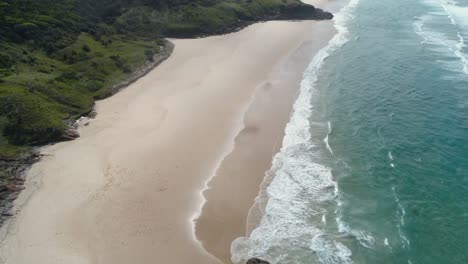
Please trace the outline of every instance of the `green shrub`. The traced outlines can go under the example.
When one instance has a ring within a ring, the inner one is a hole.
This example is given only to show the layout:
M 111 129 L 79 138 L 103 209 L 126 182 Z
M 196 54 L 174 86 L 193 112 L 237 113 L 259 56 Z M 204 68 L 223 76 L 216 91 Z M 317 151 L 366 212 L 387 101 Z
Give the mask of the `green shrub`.
M 153 60 L 154 62 L 154 58 L 155 52 L 153 50 L 149 49 L 147 49 L 146 51 L 145 49 L 145 53 L 144 51 L 147 60 L 152 62 Z
M 82 50 L 86 52 L 90 52 L 91 51 L 90 47 L 86 44 L 83 44 L 82 49 Z
M 58 139 L 65 128 L 65 125 L 53 105 L 39 98 L 22 93 L 16 93 L 7 95 L 0 96 L 0 114 L 8 119 L 6 125 L 4 125 L 3 134 L 11 143 L 19 145 L 30 144 L 38 144 Z

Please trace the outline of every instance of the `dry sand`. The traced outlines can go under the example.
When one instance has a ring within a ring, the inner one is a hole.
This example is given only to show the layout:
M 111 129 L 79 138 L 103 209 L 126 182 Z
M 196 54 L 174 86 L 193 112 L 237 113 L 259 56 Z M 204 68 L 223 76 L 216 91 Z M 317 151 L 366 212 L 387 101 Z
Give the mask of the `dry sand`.
M 77 264 L 100 263 L 106 264 L 183 263 L 221 263 L 216 257 L 227 261 L 231 239 L 244 233 L 246 214 L 253 201 L 264 173 L 268 169 L 273 152 L 280 146 L 274 144 L 280 140 L 302 72 L 313 52 L 327 41 L 332 33 L 330 22 L 307 22 L 272 22 L 257 24 L 233 34 L 193 40 L 174 40 L 176 47 L 173 55 L 156 69 L 115 96 L 97 103 L 98 116 L 87 125 L 80 128 L 81 138 L 43 148 L 41 152 L 47 156 L 29 170 L 26 189 L 19 198 L 16 217 L 2 231 L 4 237 L 0 246 L 0 262 L 11 264 Z M 198 222 L 196 233 L 203 245 L 196 239 L 193 221 L 199 214 L 204 201 L 203 191 L 214 174 L 217 173 L 209 185 L 214 188 L 204 194 L 209 198 Z

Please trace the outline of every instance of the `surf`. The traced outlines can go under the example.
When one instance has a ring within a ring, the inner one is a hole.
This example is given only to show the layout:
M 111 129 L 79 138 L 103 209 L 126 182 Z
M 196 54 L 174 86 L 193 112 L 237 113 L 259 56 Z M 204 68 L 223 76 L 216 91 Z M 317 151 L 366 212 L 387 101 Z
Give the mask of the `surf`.
M 331 154 L 333 151 L 328 142 L 328 137 L 331 133 L 331 123 L 325 123 L 328 129 L 325 139 L 318 141 L 313 139 L 315 135 L 311 134 L 311 126 L 315 125 L 309 121 L 314 114 L 314 107 L 311 103 L 314 97 L 319 95 L 316 84 L 320 70 L 326 59 L 337 50 L 341 48 L 350 38 L 347 26 L 348 21 L 353 19 L 353 11 L 357 6 L 360 0 L 351 0 L 334 18 L 335 26 L 337 33 L 332 39 L 327 46 L 318 52 L 305 71 L 299 94 L 294 104 L 290 120 L 286 127 L 281 150 L 274 156 L 271 169 L 267 173 L 259 195 L 249 215 L 258 218 L 261 214 L 261 219 L 257 226 L 252 228 L 249 236 L 237 238 L 232 244 L 231 250 L 233 263 L 241 263 L 252 257 L 260 257 L 274 263 L 282 263 L 299 262 L 303 260 L 315 260 L 324 263 L 352 263 L 351 257 L 352 251 L 339 241 L 328 235 L 326 231 L 327 219 L 331 217 L 335 223 L 338 203 L 338 187 L 332 176 L 331 169 L 318 161 L 321 154 L 320 149 L 322 143 Z M 294 247 L 304 247 L 312 249 L 301 254 L 288 254 L 288 245 L 292 252 Z M 281 251 L 276 250 L 281 247 Z

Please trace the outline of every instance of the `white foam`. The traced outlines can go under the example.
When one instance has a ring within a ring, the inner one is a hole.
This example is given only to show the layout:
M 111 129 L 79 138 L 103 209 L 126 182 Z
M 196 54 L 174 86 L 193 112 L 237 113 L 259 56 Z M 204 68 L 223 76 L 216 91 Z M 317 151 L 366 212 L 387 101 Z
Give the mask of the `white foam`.
M 320 234 L 315 236 L 312 240 L 310 249 L 314 251 L 317 255 L 320 263 L 326 264 L 330 264 L 337 263 L 346 264 L 353 263 L 352 259 L 351 261 L 352 252 L 345 246 L 342 243 L 331 240 L 327 238 L 324 235 Z
M 341 217 L 339 217 L 335 220 L 337 221 L 339 231 L 342 233 L 350 235 L 357 239 L 359 243 L 363 246 L 367 248 L 373 248 L 375 245 L 375 239 L 371 234 L 364 231 L 355 229 L 353 228 L 348 224 L 343 221 Z
M 261 257 L 273 263 L 289 262 L 294 263 L 295 256 L 289 256 L 286 248 L 310 248 L 311 252 L 304 252 L 311 258 L 317 259 L 324 263 L 351 263 L 351 251 L 339 241 L 325 239 L 321 229 L 326 223 L 327 206 L 336 202 L 338 191 L 337 183 L 333 181 L 330 168 L 315 162 L 310 129 L 311 125 L 309 120 L 313 113 L 312 98 L 317 91 L 314 86 L 319 70 L 328 56 L 349 40 L 349 34 L 346 24 L 352 17 L 351 13 L 358 4 L 359 0 L 351 0 L 335 17 L 335 26 L 338 32 L 325 48 L 319 51 L 305 71 L 298 98 L 294 104 L 293 111 L 289 122 L 286 127 L 282 147 L 279 153 L 274 156 L 272 167 L 267 173 L 259 195 L 254 206 L 257 214 L 259 210 L 263 213 L 260 222 L 256 228 L 252 230 L 249 236 L 237 238 L 232 244 L 231 249 L 233 263 L 241 263 L 251 257 Z M 322 219 L 314 223 L 310 218 Z
M 388 155 L 388 158 L 390 162 L 390 165 L 393 169 L 395 166 L 395 164 L 391 161 L 394 161 L 394 157 L 391 151 L 389 151 L 387 157 Z
M 459 68 L 464 74 L 468 75 L 468 56 L 464 51 L 466 47 L 465 36 L 468 31 L 468 7 L 457 6 L 457 2 L 448 0 L 426 0 L 425 3 L 430 6 L 437 9 L 436 11 L 428 12 L 427 14 L 417 18 L 413 25 L 415 32 L 423 39 L 422 44 L 427 44 L 432 46 L 432 50 L 443 53 L 449 53 L 456 57 L 459 61 Z M 450 23 L 456 30 L 456 36 L 450 36 L 445 33 L 434 30 L 429 26 L 430 22 L 435 21 L 440 21 L 440 17 L 446 17 Z M 446 68 L 450 70 L 454 68 L 449 64 Z
M 387 246 L 389 246 L 389 243 L 388 238 L 385 238 L 384 240 L 384 244 Z
M 398 208 L 397 214 L 399 217 L 400 222 L 397 225 L 398 233 L 400 238 L 402 242 L 402 246 L 405 248 L 409 246 L 410 242 L 407 238 L 403 230 L 403 228 L 405 225 L 406 210 L 398 197 L 396 193 L 395 187 L 392 187 L 392 192 L 396 203 Z
M 329 144 L 329 135 L 330 135 L 332 131 L 331 122 L 327 122 L 328 127 L 328 131 L 326 136 L 323 141 L 324 141 L 325 144 L 328 151 L 333 155 L 334 155 L 334 153 L 332 149 Z

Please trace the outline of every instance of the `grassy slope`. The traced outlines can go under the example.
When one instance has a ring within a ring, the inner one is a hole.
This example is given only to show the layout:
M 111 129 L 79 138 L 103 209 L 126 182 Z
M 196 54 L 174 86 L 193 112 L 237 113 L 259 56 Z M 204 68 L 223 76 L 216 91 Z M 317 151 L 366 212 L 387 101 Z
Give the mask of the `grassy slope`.
M 158 52 L 161 37 L 191 37 L 228 32 L 254 21 L 278 18 L 295 18 L 290 16 L 284 16 L 290 7 L 304 6 L 299 0 L 60 0 L 0 0 L 0 159 L 18 158 L 32 146 L 59 140 L 67 126 L 66 120 L 71 120 L 90 111 L 95 100 L 109 94 L 111 86 L 126 78 L 136 69 L 144 64 L 153 54 Z
M 67 126 L 64 120 L 73 119 L 90 111 L 96 98 L 100 98 L 109 93 L 111 86 L 126 78 L 136 69 L 145 63 L 147 58 L 144 52 L 150 50 L 157 54 L 159 47 L 159 41 L 139 40 L 128 40 L 123 36 L 114 35 L 101 42 L 97 41 L 87 33 L 81 33 L 71 45 L 58 51 L 51 56 L 47 56 L 43 51 L 39 50 L 32 51 L 23 45 L 4 45 L 3 50 L 15 54 L 20 57 L 8 76 L 3 77 L 0 86 L 0 130 L 4 131 L 0 137 L 0 157 L 13 158 L 17 156 L 30 145 L 41 144 L 58 139 Z

